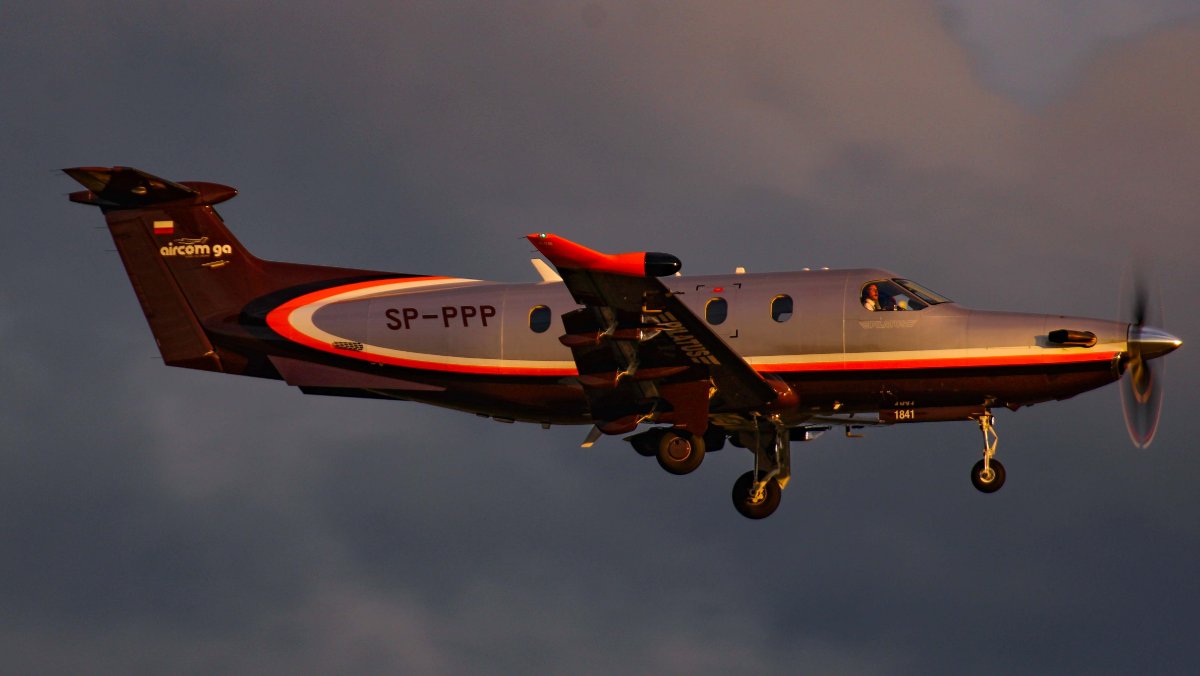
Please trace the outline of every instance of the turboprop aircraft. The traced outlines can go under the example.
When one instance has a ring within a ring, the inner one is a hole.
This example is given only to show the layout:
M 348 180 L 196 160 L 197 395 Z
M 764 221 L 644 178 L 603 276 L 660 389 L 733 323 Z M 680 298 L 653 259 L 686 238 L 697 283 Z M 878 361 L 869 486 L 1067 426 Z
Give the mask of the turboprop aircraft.
M 551 233 L 531 233 L 527 239 L 558 271 L 535 259 L 541 282 L 518 284 L 264 261 L 252 255 L 235 239 L 213 207 L 237 194 L 234 188 L 207 182 L 172 182 L 129 167 L 82 167 L 63 170 L 86 188 L 69 199 L 101 209 L 166 365 L 282 380 L 308 394 L 412 400 L 512 422 L 591 425 L 585 447 L 606 435 L 620 435 L 672 474 L 687 474 L 727 443 L 750 451 L 754 465 L 733 484 L 733 502 L 740 514 L 756 520 L 773 514 L 791 475 L 790 445 L 840 426 L 848 435 L 867 426 L 973 420 L 983 433 L 982 457 L 971 470 L 971 483 L 986 494 L 1005 484 L 1005 469 L 995 457 L 997 445 L 993 411 L 1064 399 L 1121 380 L 1130 437 L 1140 447 L 1152 442 L 1161 407 L 1160 357 L 1181 346 L 1181 340 L 1147 323 L 1148 299 L 1139 293 L 1131 322 L 967 309 L 913 281 L 881 269 L 813 270 L 785 273 L 680 276 L 681 261 L 668 253 L 603 254 Z

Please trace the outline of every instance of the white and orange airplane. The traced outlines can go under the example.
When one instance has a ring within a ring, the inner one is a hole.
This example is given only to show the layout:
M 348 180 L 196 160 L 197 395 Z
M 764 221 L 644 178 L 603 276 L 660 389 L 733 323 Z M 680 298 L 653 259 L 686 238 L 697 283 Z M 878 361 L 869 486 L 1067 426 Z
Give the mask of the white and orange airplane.
M 971 470 L 971 481 L 982 493 L 996 492 L 1005 482 L 1005 469 L 995 457 L 997 443 L 992 411 L 1063 399 L 1121 380 L 1128 428 L 1136 446 L 1151 443 L 1162 407 L 1158 358 L 1181 346 L 1181 340 L 1146 323 L 1146 297 L 1139 293 L 1132 322 L 1047 315 L 972 310 L 884 269 L 859 269 L 682 277 L 678 258 L 661 253 L 602 254 L 550 233 L 530 234 L 528 239 L 558 271 L 535 259 L 541 282 L 518 284 L 263 261 L 250 254 L 228 230 L 213 206 L 236 195 L 236 189 L 214 183 L 169 181 L 132 168 L 79 167 L 64 171 L 86 188 L 69 198 L 101 208 L 165 363 L 175 366 L 281 380 L 311 394 L 411 400 L 517 422 L 591 425 L 585 446 L 605 435 L 623 435 L 642 455 L 653 455 L 668 473 L 687 474 L 727 443 L 751 451 L 754 466 L 734 483 L 733 504 L 743 516 L 758 520 L 774 512 L 791 475 L 790 441 L 810 439 L 829 429 L 940 421 L 975 421 L 983 433 L 982 457 Z

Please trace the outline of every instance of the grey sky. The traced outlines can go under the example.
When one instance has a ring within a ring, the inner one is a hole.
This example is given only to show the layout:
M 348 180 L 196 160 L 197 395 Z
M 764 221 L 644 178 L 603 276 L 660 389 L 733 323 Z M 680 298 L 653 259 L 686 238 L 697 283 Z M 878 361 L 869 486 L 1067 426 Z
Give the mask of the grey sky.
M 1194 3 L 937 3 L 427 3 L 130 5 L 102 12 L 89 3 L 0 4 L 0 178 L 7 260 L 0 289 L 0 430 L 0 662 L 12 673 L 279 671 L 568 672 L 1075 673 L 1196 673 L 1199 539 L 1196 459 L 1188 425 L 1200 365 L 1191 344 L 1170 357 L 1164 423 L 1150 452 L 1134 451 L 1123 430 L 1115 387 L 998 418 L 1008 486 L 993 497 L 976 494 L 966 476 L 980 449 L 970 423 L 899 427 L 851 440 L 832 434 L 793 449 L 796 477 L 772 519 L 751 524 L 732 511 L 728 490 L 750 460 L 734 448 L 711 455 L 695 475 L 672 478 L 613 438 L 579 450 L 585 429 L 508 425 L 410 404 L 305 397 L 282 384 L 163 367 L 98 213 L 67 202 L 62 166 L 128 164 L 174 179 L 226 182 L 242 192 L 220 210 L 245 246 L 267 258 L 516 281 L 536 279 L 523 233 L 549 229 L 605 250 L 667 250 L 684 260 L 684 273 L 829 265 L 893 268 L 969 306 L 1115 317 L 1120 275 L 1135 255 L 1149 262 L 1164 288 L 1168 330 L 1194 342 L 1200 202 L 1200 23 Z
M 1014 0 L 1000 3 L 983 0 L 945 0 L 940 3 L 944 10 L 943 18 L 956 37 L 973 51 L 981 78 L 987 84 L 1030 106 L 1043 105 L 1066 94 L 1098 54 L 1157 30 L 1170 30 L 1178 21 L 1200 17 L 1200 5 L 1193 0 L 1148 0 L 1141 2 L 1122 0 Z

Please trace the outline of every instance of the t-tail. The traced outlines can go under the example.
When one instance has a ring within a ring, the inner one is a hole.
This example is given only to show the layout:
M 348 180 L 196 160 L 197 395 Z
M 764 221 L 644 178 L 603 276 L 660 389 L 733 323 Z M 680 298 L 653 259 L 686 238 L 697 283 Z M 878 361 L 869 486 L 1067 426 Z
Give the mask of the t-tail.
M 129 167 L 78 167 L 63 170 L 88 190 L 71 193 L 71 201 L 100 207 L 165 363 L 172 366 L 267 377 L 279 377 L 265 356 L 262 340 L 271 336 L 256 326 L 255 306 L 267 307 L 296 294 L 347 281 L 408 276 L 371 271 L 266 261 L 250 254 L 230 232 L 213 206 L 237 195 L 233 187 L 203 182 L 172 182 Z

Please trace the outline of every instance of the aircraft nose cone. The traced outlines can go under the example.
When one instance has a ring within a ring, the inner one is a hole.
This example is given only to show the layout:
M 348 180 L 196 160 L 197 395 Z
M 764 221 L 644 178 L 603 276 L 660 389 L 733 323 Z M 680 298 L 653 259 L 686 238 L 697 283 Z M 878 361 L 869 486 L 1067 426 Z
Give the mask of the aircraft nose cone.
M 1144 358 L 1149 359 L 1160 357 L 1173 351 L 1182 345 L 1182 341 L 1175 336 L 1163 330 L 1154 327 L 1144 326 L 1130 326 L 1128 339 L 1131 346 L 1136 345 Z

